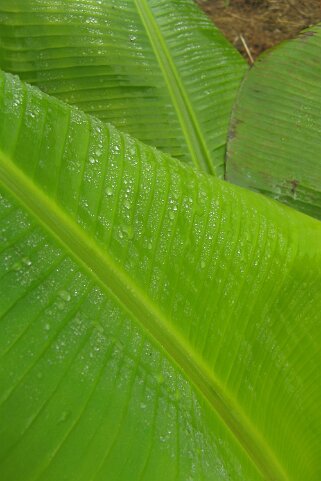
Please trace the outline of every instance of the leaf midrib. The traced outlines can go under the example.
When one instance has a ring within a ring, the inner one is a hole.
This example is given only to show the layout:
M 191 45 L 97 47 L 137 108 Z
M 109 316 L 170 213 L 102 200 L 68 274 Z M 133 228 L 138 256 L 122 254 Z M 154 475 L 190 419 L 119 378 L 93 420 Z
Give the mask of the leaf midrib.
M 196 167 L 208 173 L 216 175 L 208 149 L 193 108 L 189 100 L 179 74 L 173 60 L 163 35 L 147 1 L 145 0 L 134 0 L 135 5 L 152 47 L 167 87 L 174 107 L 188 148 L 193 162 Z
M 274 481 L 286 481 L 288 477 L 272 451 L 264 439 L 251 423 L 237 404 L 220 384 L 203 361 L 174 327 L 166 317 L 125 271 L 117 264 L 109 254 L 101 249 L 88 235 L 55 201 L 51 199 L 20 170 L 4 153 L 0 151 L 0 182 L 4 188 L 16 197 L 19 203 L 23 205 L 67 250 L 86 271 L 94 279 L 124 307 L 149 334 L 200 392 L 214 411 L 223 421 L 265 480 Z

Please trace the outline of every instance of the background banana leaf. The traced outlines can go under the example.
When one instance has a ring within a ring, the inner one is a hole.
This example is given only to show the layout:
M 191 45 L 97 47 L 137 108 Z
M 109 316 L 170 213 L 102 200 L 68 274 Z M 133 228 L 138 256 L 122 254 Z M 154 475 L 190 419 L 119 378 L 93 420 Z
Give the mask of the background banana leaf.
M 230 181 L 266 194 L 310 215 L 321 219 L 321 63 L 320 59 L 321 45 L 321 24 L 302 32 L 297 39 L 284 42 L 274 49 L 261 56 L 249 72 L 244 80 L 233 112 L 226 168 L 226 178 Z
M 321 475 L 320 367 L 321 255 L 321 223 L 266 198 L 199 173 L 45 94 L 10 75 L 0 74 L 0 135 L 1 229 L 0 444 L 0 472 L 2 481 L 111 480 L 319 480 Z
M 222 176 L 229 118 L 236 91 L 247 67 L 240 55 L 191 0 L 44 0 L 0 0 L 0 68 L 19 74 L 21 78 L 103 120 L 109 121 L 124 131 L 206 171 Z

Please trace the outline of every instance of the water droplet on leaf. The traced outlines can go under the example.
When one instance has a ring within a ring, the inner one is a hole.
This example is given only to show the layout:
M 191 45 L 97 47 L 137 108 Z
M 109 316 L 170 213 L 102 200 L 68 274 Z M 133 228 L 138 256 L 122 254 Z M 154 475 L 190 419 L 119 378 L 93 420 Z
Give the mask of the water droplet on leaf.
M 27 266 L 30 267 L 32 265 L 32 261 L 27 257 L 23 257 L 22 259 L 22 263 Z
M 132 226 L 123 226 L 122 230 L 124 234 L 128 237 L 128 239 L 132 240 L 134 236 L 134 228 L 133 230 Z
M 71 298 L 71 297 L 68 291 L 64 290 L 60 290 L 62 291 L 59 291 L 59 294 L 60 298 L 67 302 L 69 302 Z
M 69 417 L 70 417 L 71 413 L 70 411 L 63 411 L 61 414 L 60 418 L 58 420 L 58 424 L 60 424 L 66 422 Z

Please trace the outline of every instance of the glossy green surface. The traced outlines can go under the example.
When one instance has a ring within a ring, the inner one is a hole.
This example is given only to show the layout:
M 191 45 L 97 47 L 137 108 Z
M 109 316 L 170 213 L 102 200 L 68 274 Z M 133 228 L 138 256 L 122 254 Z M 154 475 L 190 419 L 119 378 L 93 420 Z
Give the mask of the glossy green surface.
M 166 152 L 203 170 L 222 176 L 229 118 L 237 89 L 247 67 L 243 59 L 191 0 L 0 0 L 0 68 L 18 74 L 21 78 L 103 120 L 109 121 L 122 130 Z
M 321 437 L 320 326 L 321 298 L 321 224 L 278 203 L 199 173 L 104 124 L 20 82 L 19 78 L 0 74 L 0 180 L 2 187 L 1 207 L 0 302 L 0 472 L 2 481 L 67 481 L 260 480 L 319 480 L 321 475 L 320 444 Z
M 236 102 L 232 118 L 226 168 L 226 179 L 230 181 L 263 193 L 321 220 L 321 64 L 320 60 L 321 44 L 321 24 L 301 32 L 299 38 L 285 42 L 259 58 L 244 80 Z

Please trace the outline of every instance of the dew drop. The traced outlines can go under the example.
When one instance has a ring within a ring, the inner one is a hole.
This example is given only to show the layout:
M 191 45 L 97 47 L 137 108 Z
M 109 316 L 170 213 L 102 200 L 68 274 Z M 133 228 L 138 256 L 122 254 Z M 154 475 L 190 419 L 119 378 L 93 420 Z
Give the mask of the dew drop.
M 179 192 L 175 191 L 173 194 L 174 199 L 177 200 L 178 200 L 180 195 Z
M 104 334 L 104 329 L 102 325 L 101 326 L 100 322 L 96 321 L 95 323 L 94 321 L 94 326 L 97 331 L 102 334 L 103 332 Z
M 61 414 L 61 415 L 58 420 L 58 424 L 60 424 L 66 422 L 68 418 L 69 418 L 71 413 L 69 412 L 71 411 L 63 411 Z
M 134 229 L 130 226 L 123 226 L 123 229 L 122 230 L 124 234 L 128 237 L 128 239 L 132 240 L 134 236 Z
M 57 303 L 57 306 L 59 310 L 63 310 L 65 306 L 65 303 L 61 301 Z
M 175 216 L 174 214 L 175 213 L 171 211 L 170 210 L 169 215 L 170 220 L 173 220 Z
M 13 270 L 17 272 L 20 270 L 21 270 L 22 266 L 23 265 L 19 262 L 15 262 L 12 267 Z
M 201 269 L 204 269 L 206 265 L 205 261 L 202 260 L 200 264 Z
M 32 265 L 32 261 L 27 257 L 23 257 L 22 259 L 22 263 L 28 267 L 30 267 Z
M 59 291 L 59 294 L 60 298 L 67 302 L 69 302 L 71 298 L 71 297 L 68 291 L 64 290 L 60 290 L 62 291 Z
M 107 187 L 106 190 L 107 197 L 108 196 L 112 196 L 113 192 L 113 191 L 111 187 Z

